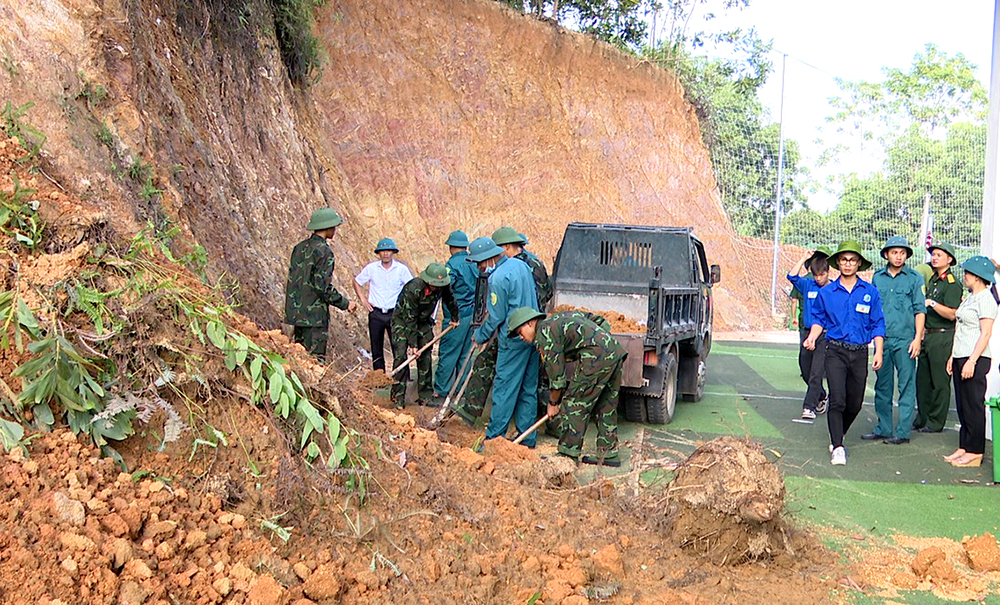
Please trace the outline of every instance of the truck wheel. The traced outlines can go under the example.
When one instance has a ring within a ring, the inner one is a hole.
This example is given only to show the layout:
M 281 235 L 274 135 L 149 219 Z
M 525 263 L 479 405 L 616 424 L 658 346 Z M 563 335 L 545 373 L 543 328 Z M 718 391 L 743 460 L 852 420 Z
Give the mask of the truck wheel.
M 692 394 L 688 393 L 682 395 L 683 400 L 687 402 L 699 402 L 703 397 L 706 378 L 706 364 L 703 357 L 698 359 L 697 364 L 697 373 L 696 392 Z
M 646 404 L 647 417 L 650 424 L 668 424 L 672 421 L 676 406 L 678 368 L 676 352 L 672 350 L 666 354 L 662 392 L 661 397 L 646 397 Z
M 630 422 L 643 423 L 647 422 L 645 397 L 639 394 L 626 392 L 622 391 L 621 397 L 624 403 L 625 411 L 625 419 Z

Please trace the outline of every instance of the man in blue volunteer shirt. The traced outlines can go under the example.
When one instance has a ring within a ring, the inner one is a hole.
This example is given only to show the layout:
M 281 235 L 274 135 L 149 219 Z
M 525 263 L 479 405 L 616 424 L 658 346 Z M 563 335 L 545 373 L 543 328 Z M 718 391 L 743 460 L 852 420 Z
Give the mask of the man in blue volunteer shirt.
M 868 345 L 874 340 L 875 350 L 871 366 L 877 372 L 882 366 L 885 322 L 878 290 L 871 284 L 859 278 L 858 273 L 871 267 L 871 262 L 864 258 L 860 245 L 854 241 L 844 241 L 829 259 L 829 265 L 840 270 L 840 277 L 820 290 L 812 310 L 812 324 L 810 334 L 803 344 L 806 348 L 815 349 L 817 339 L 825 329 L 827 346 L 825 366 L 829 390 L 828 428 L 830 435 L 831 465 L 846 465 L 846 451 L 843 444 L 845 434 L 862 409 L 866 381 L 868 373 Z
M 799 327 L 800 335 L 799 361 L 800 375 L 807 386 L 801 417 L 807 420 L 815 419 L 817 414 L 825 413 L 828 403 L 828 396 L 823 387 L 826 344 L 822 334 L 818 337 L 815 348 L 811 350 L 801 345 L 809 335 L 811 324 L 811 311 L 820 289 L 829 283 L 830 271 L 828 260 L 830 253 L 829 249 L 822 247 L 805 254 L 789 272 L 786 277 L 800 295 L 801 302 Z M 809 275 L 801 276 L 803 269 L 809 270 Z
M 453 231 L 445 243 L 449 247 L 450 257 L 446 264 L 451 280 L 451 289 L 459 310 L 459 327 L 445 335 L 440 341 L 438 365 L 435 375 L 434 392 L 441 397 L 446 397 L 455 380 L 462 381 L 464 376 L 456 376 L 471 348 L 470 338 L 472 323 L 477 275 L 478 271 L 474 264 L 467 261 L 469 241 L 467 235 L 462 231 Z M 444 324 L 453 321 L 444 307 Z

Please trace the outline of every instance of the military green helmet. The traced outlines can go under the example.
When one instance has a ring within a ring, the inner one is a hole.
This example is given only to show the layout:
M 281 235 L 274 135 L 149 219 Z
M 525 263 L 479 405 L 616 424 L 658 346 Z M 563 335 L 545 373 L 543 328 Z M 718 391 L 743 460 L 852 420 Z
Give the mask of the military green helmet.
M 525 244 L 525 239 L 517 231 L 510 227 L 501 227 L 492 233 L 492 238 L 495 243 L 500 246 L 507 244 Z
M 480 237 L 473 241 L 469 247 L 469 254 L 466 261 L 473 262 L 481 262 L 503 254 L 503 249 L 498 246 L 490 237 Z
M 517 336 L 516 332 L 518 328 L 534 319 L 546 318 L 545 314 L 530 307 L 520 307 L 512 312 L 508 319 L 507 329 L 509 337 L 513 338 Z
M 965 271 L 981 278 L 989 284 L 995 283 L 995 275 L 996 268 L 990 259 L 985 256 L 978 255 L 970 258 L 962 263 L 962 267 Z
M 956 266 L 957 260 L 954 248 L 951 244 L 939 241 L 933 243 L 926 248 L 929 253 L 936 249 L 939 249 L 945 252 L 951 257 L 950 266 Z
M 887 258 L 887 253 L 890 248 L 902 248 L 906 250 L 908 259 L 913 255 L 913 251 L 907 242 L 905 237 L 901 236 L 893 236 L 888 238 L 885 244 L 880 251 L 881 258 Z
M 311 231 L 318 231 L 338 226 L 343 223 L 342 217 L 332 208 L 324 207 L 326 208 L 320 208 L 314 211 L 306 228 Z
M 811 264 L 815 258 L 816 259 L 826 260 L 831 256 L 832 252 L 830 248 L 826 246 L 817 246 L 812 254 L 806 262 L 807 266 Z
M 393 239 L 389 238 L 381 238 L 377 244 L 374 250 L 375 253 L 378 253 L 382 251 L 389 251 L 398 252 L 399 250 Z
M 470 244 L 468 237 L 462 230 L 456 230 L 451 233 L 445 243 L 447 246 L 462 248 L 468 248 Z
M 437 263 L 431 263 L 420 273 L 420 278 L 429 285 L 437 287 L 444 287 L 449 285 L 451 281 L 447 268 L 443 264 Z
M 847 240 L 840 243 L 836 251 L 829 257 L 828 262 L 831 267 L 839 270 L 838 261 L 839 257 L 842 253 L 851 252 L 856 254 L 861 258 L 858 271 L 864 271 L 870 268 L 872 264 L 865 256 L 859 243 L 853 240 Z

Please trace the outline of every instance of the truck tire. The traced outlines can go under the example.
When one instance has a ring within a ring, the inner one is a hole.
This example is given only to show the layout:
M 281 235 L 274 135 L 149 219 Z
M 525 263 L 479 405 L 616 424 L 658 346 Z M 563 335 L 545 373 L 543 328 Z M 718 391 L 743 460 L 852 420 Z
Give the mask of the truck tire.
M 668 424 L 672 421 L 676 407 L 678 364 L 675 350 L 671 349 L 665 356 L 664 378 L 661 397 L 646 397 L 646 409 L 649 424 Z
M 625 419 L 630 422 L 643 423 L 647 422 L 645 397 L 640 394 L 622 391 L 621 398 L 624 403 L 624 411 Z
M 699 402 L 703 397 L 706 379 L 706 364 L 703 357 L 700 357 L 697 361 L 696 370 L 697 374 L 696 383 L 696 389 L 695 393 L 686 393 L 681 396 L 685 402 Z

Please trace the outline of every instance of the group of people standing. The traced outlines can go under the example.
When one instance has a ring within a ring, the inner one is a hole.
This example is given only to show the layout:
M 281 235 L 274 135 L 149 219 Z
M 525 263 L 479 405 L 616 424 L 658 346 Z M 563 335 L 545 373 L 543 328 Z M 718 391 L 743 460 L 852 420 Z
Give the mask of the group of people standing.
M 489 237 L 480 237 L 470 242 L 464 231 L 453 231 L 444 243 L 450 254 L 447 264 L 431 263 L 415 278 L 407 266 L 395 258 L 400 249 L 391 238 L 380 239 L 374 251 L 378 258 L 363 268 L 354 279 L 353 289 L 367 311 L 373 370 L 386 370 L 384 348 L 387 335 L 392 351 L 394 381 L 390 390 L 391 405 L 404 408 L 410 361 L 417 360 L 417 405 L 437 407 L 457 383 L 465 384 L 464 397 L 451 403 L 449 412 L 472 426 L 483 414 L 492 392 L 492 404 L 484 438 L 506 437 L 512 421 L 525 446 L 535 447 L 536 435 L 528 430 L 543 416 L 549 419 L 546 431 L 560 439 L 558 452 L 579 462 L 619 466 L 617 430 L 617 403 L 625 352 L 608 331 L 609 323 L 599 315 L 574 311 L 546 315 L 553 296 L 553 286 L 544 263 L 525 249 L 527 238 L 510 227 L 500 227 Z M 332 282 L 334 258 L 327 243 L 343 220 L 330 207 L 315 211 L 307 228 L 314 233 L 293 248 L 286 292 L 286 322 L 294 326 L 294 339 L 320 360 L 325 360 L 330 306 L 353 312 L 357 304 L 338 293 Z M 447 331 L 440 339 L 437 369 L 432 372 L 431 344 L 439 302 Z M 596 456 L 580 456 L 589 417 L 594 416 L 598 431 Z M 577 361 L 573 376 L 567 375 L 566 361 Z
M 941 433 L 944 429 L 953 387 L 960 424 L 959 447 L 944 460 L 958 467 L 980 467 L 985 448 L 985 407 L 986 379 L 991 357 L 989 341 L 999 302 L 994 288 L 996 265 L 986 256 L 974 256 L 962 263 L 963 275 L 958 279 L 952 269 L 958 263 L 953 246 L 940 242 L 927 247 L 931 262 L 912 268 L 906 264 L 914 252 L 902 236 L 889 237 L 880 253 L 886 264 L 874 272 L 870 283 L 857 274 L 873 267 L 856 241 L 843 241 L 834 252 L 821 248 L 803 255 L 787 276 L 801 305 L 799 366 L 807 388 L 801 417 L 808 421 L 827 411 L 832 465 L 846 465 L 847 458 L 844 436 L 862 409 L 869 364 L 869 344 L 874 348 L 870 366 L 876 371 L 875 406 L 878 419 L 871 431 L 860 436 L 864 440 L 880 440 L 887 445 L 909 444 L 912 432 Z M 898 388 L 898 417 L 893 420 L 893 400 Z M 824 378 L 829 392 L 823 389 Z

